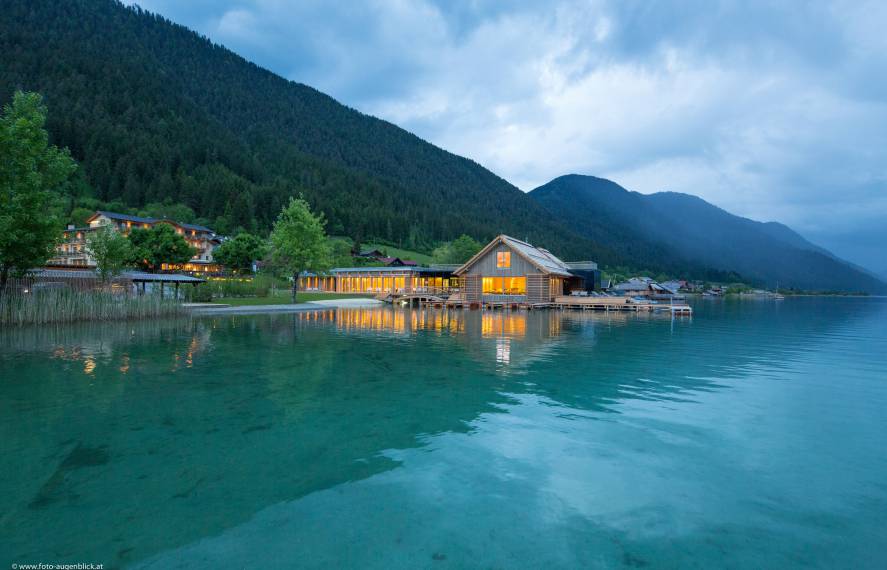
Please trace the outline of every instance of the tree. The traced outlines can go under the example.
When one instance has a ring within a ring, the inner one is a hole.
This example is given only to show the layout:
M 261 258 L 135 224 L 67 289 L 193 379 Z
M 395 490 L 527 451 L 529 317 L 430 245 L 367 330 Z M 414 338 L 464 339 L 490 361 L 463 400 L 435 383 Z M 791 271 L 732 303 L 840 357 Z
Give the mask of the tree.
M 257 236 L 247 233 L 241 233 L 233 238 L 225 241 L 212 253 L 215 261 L 225 266 L 236 273 L 251 273 L 254 260 L 260 259 L 265 255 L 267 248 L 266 242 Z
M 330 264 L 334 266 L 347 267 L 355 265 L 358 263 L 357 259 L 363 259 L 353 257 L 353 247 L 347 239 L 339 238 L 329 238 L 330 260 Z
M 464 234 L 454 241 L 445 243 L 435 249 L 432 253 L 432 257 L 435 263 L 446 264 L 461 264 L 466 262 L 478 252 L 484 246 L 471 237 Z
M 132 248 L 130 240 L 109 226 L 103 226 L 91 232 L 87 239 L 86 250 L 96 263 L 98 273 L 102 283 L 106 283 L 112 278 L 118 275 L 132 260 Z
M 169 197 L 161 203 L 147 203 L 139 212 L 139 216 L 163 219 L 167 219 L 187 223 L 193 223 L 195 216 L 194 211 L 186 205 L 178 203 L 174 203 Z
M 466 262 L 479 252 L 484 245 L 467 235 L 464 234 L 452 242 L 451 246 L 452 252 L 452 259 L 451 263 L 457 263 L 461 264 Z
M 284 267 L 292 277 L 292 303 L 296 302 L 299 274 L 310 269 L 317 271 L 328 268 L 330 252 L 324 230 L 325 220 L 322 214 L 316 216 L 312 213 L 308 204 L 302 197 L 290 199 L 289 203 L 280 213 L 271 232 L 272 252 L 274 261 Z
M 57 192 L 63 188 L 76 167 L 67 150 L 61 150 L 48 144 L 48 135 L 45 129 L 46 109 L 39 94 L 18 92 L 14 94 L 12 103 L 4 106 L 0 122 L 0 294 L 4 292 L 9 276 L 23 276 L 31 268 L 41 265 L 53 255 L 55 246 L 60 238 L 62 225 L 58 215 L 59 199 Z
M 138 229 L 131 232 L 128 237 L 132 247 L 130 261 L 148 271 L 155 271 L 165 264 L 183 264 L 189 261 L 196 252 L 170 225 L 163 223 L 159 223 L 148 229 Z
M 69 216 L 71 223 L 78 227 L 82 227 L 86 225 L 86 220 L 92 216 L 95 212 L 96 208 L 86 208 L 78 206 L 73 208 Z
M 448 264 L 452 256 L 451 246 L 450 242 L 445 242 L 434 249 L 431 254 L 432 262 L 438 264 Z

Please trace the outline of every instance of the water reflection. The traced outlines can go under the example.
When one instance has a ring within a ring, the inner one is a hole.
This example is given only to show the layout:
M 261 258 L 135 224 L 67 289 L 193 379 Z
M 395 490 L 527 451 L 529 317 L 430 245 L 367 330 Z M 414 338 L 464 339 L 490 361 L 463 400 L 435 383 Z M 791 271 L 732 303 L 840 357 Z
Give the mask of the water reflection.
M 0 332 L 0 432 L 3 456 L 15 458 L 0 468 L 0 550 L 23 560 L 102 560 L 110 567 L 122 566 L 244 524 L 266 508 L 408 468 L 446 458 L 449 474 L 483 481 L 482 489 L 508 477 L 528 482 L 514 491 L 546 487 L 586 518 L 596 511 L 576 498 L 583 481 L 570 479 L 557 460 L 583 474 L 597 470 L 617 476 L 623 472 L 591 461 L 587 442 L 606 446 L 597 427 L 623 417 L 637 423 L 642 412 L 693 403 L 732 386 L 729 379 L 743 377 L 751 367 L 778 367 L 829 333 L 871 312 L 850 306 L 829 313 L 794 309 L 789 301 L 776 313 L 724 306 L 690 321 L 640 315 L 554 312 L 495 312 L 391 309 L 339 309 L 289 315 L 202 318 L 188 321 L 29 329 Z M 627 427 L 616 433 L 639 468 L 651 467 L 637 457 L 694 438 L 692 430 L 664 429 L 648 422 L 641 439 Z M 419 477 L 396 488 L 429 491 L 437 484 Z M 476 449 L 471 462 L 459 463 L 469 449 Z M 613 457 L 625 457 L 625 450 L 606 449 Z M 466 509 L 474 498 L 463 488 Z

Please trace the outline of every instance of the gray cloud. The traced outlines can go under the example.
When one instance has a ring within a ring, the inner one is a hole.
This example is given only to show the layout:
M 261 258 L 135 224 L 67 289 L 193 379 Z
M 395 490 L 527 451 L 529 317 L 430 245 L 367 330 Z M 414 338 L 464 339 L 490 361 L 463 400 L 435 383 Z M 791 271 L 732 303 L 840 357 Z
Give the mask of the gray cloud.
M 526 190 L 568 171 L 608 176 L 630 188 L 647 193 L 665 189 L 696 194 L 730 211 L 757 219 L 783 221 L 815 241 L 856 262 L 887 271 L 887 254 L 870 244 L 887 240 L 887 159 L 887 5 L 881 2 L 813 2 L 809 3 L 714 1 L 655 3 L 641 1 L 455 2 L 441 0 L 344 2 L 265 0 L 196 1 L 148 0 L 139 4 L 192 28 L 288 78 L 310 84 L 359 109 L 386 118 L 451 151 L 471 157 Z

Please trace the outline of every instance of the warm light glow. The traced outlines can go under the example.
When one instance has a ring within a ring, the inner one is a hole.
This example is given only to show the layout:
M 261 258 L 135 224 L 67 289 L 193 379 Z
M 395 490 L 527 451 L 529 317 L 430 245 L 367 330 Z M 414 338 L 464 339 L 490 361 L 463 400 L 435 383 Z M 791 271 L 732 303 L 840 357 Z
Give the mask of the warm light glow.
M 524 337 L 526 334 L 527 318 L 525 314 L 521 313 L 499 312 L 486 312 L 482 315 L 481 324 L 481 332 L 483 337 L 498 337 L 502 336 L 515 337 Z
M 549 295 L 553 298 L 563 294 L 563 281 L 562 279 L 551 277 L 549 284 Z
M 497 294 L 522 295 L 526 295 L 526 277 L 482 277 L 482 290 L 484 294 Z
M 511 252 L 506 251 L 504 252 L 497 252 L 497 268 L 511 268 Z
M 360 309 L 338 309 L 335 317 L 337 329 L 344 331 L 359 331 L 363 330 L 378 331 L 388 331 L 402 333 L 406 331 L 405 313 L 400 311 L 368 311 Z

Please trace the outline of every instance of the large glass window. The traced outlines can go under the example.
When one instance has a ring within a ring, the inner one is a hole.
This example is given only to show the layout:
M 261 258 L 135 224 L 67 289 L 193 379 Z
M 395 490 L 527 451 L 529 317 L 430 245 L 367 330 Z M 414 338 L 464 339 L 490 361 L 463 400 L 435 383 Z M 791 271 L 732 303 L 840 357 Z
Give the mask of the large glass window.
M 497 268 L 511 268 L 511 259 L 510 252 L 505 251 L 503 252 L 497 252 Z
M 482 280 L 482 289 L 484 294 L 497 294 L 522 295 L 526 295 L 526 277 L 484 277 Z

